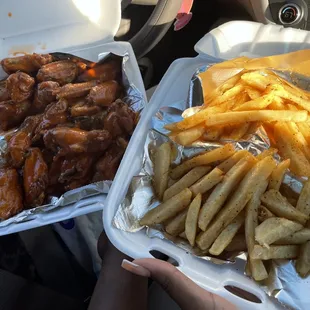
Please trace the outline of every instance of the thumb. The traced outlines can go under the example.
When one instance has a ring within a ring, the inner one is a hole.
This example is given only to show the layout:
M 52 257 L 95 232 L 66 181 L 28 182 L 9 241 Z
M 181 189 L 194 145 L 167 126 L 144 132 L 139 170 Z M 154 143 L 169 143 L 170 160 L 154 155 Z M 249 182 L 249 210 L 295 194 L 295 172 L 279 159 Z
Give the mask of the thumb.
M 122 267 L 129 271 L 138 275 L 150 277 L 160 284 L 163 289 L 169 294 L 172 299 L 174 299 L 183 310 L 192 309 L 198 310 L 211 309 L 224 309 L 231 310 L 237 308 L 221 297 L 206 291 L 197 285 L 172 265 L 164 261 L 150 258 L 145 259 L 140 259 L 134 260 L 131 264 L 129 261 L 123 260 Z

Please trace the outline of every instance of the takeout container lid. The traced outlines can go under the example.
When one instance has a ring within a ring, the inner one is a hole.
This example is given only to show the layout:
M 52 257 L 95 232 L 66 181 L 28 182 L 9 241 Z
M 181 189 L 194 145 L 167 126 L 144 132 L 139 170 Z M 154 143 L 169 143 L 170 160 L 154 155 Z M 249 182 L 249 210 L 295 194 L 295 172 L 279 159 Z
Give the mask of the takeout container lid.
M 20 52 L 33 53 L 45 53 L 53 51 L 58 51 L 68 52 L 91 47 L 112 41 L 119 27 L 121 19 L 121 0 L 29 0 L 25 1 L 13 0 L 9 1 L 3 0 L 0 3 L 0 10 L 1 14 L 0 23 L 0 59 L 10 56 L 14 56 Z
M 144 112 L 134 134 L 131 139 L 126 152 L 108 195 L 103 218 L 105 230 L 110 240 L 117 248 L 135 259 L 140 258 L 153 257 L 149 251 L 157 250 L 173 258 L 178 261 L 180 270 L 199 285 L 207 290 L 222 296 L 230 301 L 240 309 L 282 309 L 279 304 L 272 301 L 256 283 L 244 275 L 244 266 L 239 263 L 233 264 L 216 265 L 211 262 L 195 257 L 175 245 L 171 241 L 147 237 L 145 229 L 132 233 L 122 231 L 114 227 L 112 223 L 115 213 L 126 194 L 133 177 L 139 174 L 142 166 L 144 147 L 146 136 L 152 125 L 152 118 L 160 107 L 168 106 L 178 108 L 182 107 L 182 103 L 186 102 L 191 78 L 199 67 L 226 59 L 229 59 L 243 55 L 252 57 L 286 53 L 302 49 L 310 49 L 310 38 L 307 31 L 286 28 L 276 25 L 265 25 L 253 22 L 235 21 L 222 25 L 205 35 L 195 46 L 198 56 L 194 58 L 179 59 L 173 62 L 158 86 L 149 103 L 149 109 Z M 258 297 L 263 303 L 254 303 L 239 297 L 226 290 L 224 286 L 234 286 L 249 292 Z

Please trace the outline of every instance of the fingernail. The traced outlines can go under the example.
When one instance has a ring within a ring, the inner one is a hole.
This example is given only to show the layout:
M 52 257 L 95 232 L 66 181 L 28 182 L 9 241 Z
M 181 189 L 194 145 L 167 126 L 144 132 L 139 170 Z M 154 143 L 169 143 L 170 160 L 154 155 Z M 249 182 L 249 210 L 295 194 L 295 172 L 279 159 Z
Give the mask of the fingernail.
M 121 266 L 126 270 L 137 275 L 144 277 L 149 277 L 151 276 L 150 271 L 145 268 L 141 266 L 131 262 L 126 259 L 123 259 Z

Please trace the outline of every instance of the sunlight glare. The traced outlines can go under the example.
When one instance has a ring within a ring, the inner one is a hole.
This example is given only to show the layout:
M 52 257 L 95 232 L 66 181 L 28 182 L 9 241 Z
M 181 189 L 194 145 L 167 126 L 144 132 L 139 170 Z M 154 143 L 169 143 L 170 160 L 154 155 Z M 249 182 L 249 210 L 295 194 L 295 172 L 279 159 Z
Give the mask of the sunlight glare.
M 98 23 L 100 19 L 101 15 L 101 0 L 72 0 L 72 1 L 78 10 L 92 22 L 94 23 Z

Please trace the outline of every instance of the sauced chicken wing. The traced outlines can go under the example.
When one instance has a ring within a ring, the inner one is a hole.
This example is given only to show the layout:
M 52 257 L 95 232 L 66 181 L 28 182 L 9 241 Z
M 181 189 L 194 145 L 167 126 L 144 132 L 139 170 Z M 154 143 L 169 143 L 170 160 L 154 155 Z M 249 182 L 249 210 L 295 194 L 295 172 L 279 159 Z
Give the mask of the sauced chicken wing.
M 26 151 L 30 148 L 31 144 L 31 139 L 33 135 L 35 130 L 39 123 L 43 115 L 36 115 L 34 116 L 30 116 L 26 118 L 20 127 L 19 130 L 9 137 L 6 137 L 7 143 L 7 156 L 11 165 L 16 168 L 21 167 L 25 159 Z
M 5 101 L 0 103 L 0 128 L 3 130 L 7 130 L 16 126 L 20 124 L 24 119 L 27 115 L 30 107 L 31 106 L 30 101 L 26 100 L 26 101 L 15 103 L 12 101 Z
M 90 92 L 91 88 L 98 84 L 98 82 L 96 81 L 90 81 L 88 82 L 71 84 L 67 84 L 63 86 L 58 90 L 57 90 L 53 93 L 57 95 L 57 98 L 63 98 L 68 99 L 77 98 L 85 96 Z
M 110 132 L 113 137 L 131 135 L 133 131 L 135 126 L 136 116 L 135 112 L 129 108 L 127 104 L 124 103 L 120 100 L 118 100 L 109 107 L 107 116 L 105 117 L 104 124 L 104 128 Z
M 2 80 L 4 81 L 0 81 L 0 102 L 3 101 L 9 100 L 10 99 L 10 95 L 8 90 L 6 86 L 6 80 Z
M 53 81 L 57 82 L 61 85 L 66 85 L 64 84 L 70 83 L 75 80 L 78 74 L 78 66 L 73 61 L 69 60 L 61 60 L 63 61 L 58 61 L 47 64 L 41 67 L 38 72 L 36 77 L 39 82 L 48 81 Z
M 17 72 L 12 74 L 7 78 L 6 82 L 6 86 L 11 98 L 14 102 L 21 102 L 31 97 L 32 93 L 33 93 L 35 81 L 34 78 L 23 72 Z
M 28 207 L 37 206 L 42 205 L 44 201 L 45 197 L 45 193 L 48 183 L 48 168 L 44 160 L 41 152 L 39 148 L 31 148 L 27 157 L 25 163 L 23 170 L 24 187 L 25 197 L 25 202 Z
M 55 159 L 61 156 L 74 153 L 93 152 L 103 152 L 108 148 L 112 141 L 111 136 L 106 130 L 94 130 L 89 132 L 76 128 L 61 127 L 57 127 L 46 132 L 44 136 L 44 142 L 46 147 L 51 149 L 58 154 Z
M 119 90 L 119 86 L 117 82 L 115 81 L 109 81 L 96 86 L 95 86 L 91 89 L 88 97 L 89 101 L 96 105 L 107 107 L 113 102 L 116 100 Z
M 34 72 L 41 68 L 41 66 L 45 65 L 52 62 L 53 60 L 52 56 L 48 54 L 39 54 L 33 53 L 35 54 L 21 56 L 17 57 L 6 58 L 1 61 L 1 64 L 4 71 L 9 74 L 19 71 L 24 71 L 22 72 L 30 73 Z
M 125 149 L 115 144 L 113 144 L 97 162 L 96 164 L 95 171 L 96 171 L 93 178 L 93 182 L 96 182 L 104 180 L 113 180 L 124 153 Z
M 72 117 L 89 116 L 95 115 L 99 113 L 101 110 L 101 108 L 99 106 L 93 105 L 88 104 L 84 102 L 79 102 L 81 103 L 77 103 L 70 108 L 70 113 Z
M 47 107 L 43 115 L 42 120 L 38 126 L 35 131 L 35 134 L 33 140 L 34 142 L 39 140 L 44 133 L 49 129 L 53 128 L 57 125 L 66 123 L 68 115 L 67 114 L 68 104 L 66 100 L 61 99 L 57 102 L 53 103 L 48 106 Z
M 104 82 L 117 79 L 120 75 L 121 71 L 121 62 L 117 60 L 112 60 L 112 61 L 98 65 L 96 65 L 92 68 L 87 70 L 78 77 L 78 81 L 82 82 L 85 81 L 95 80 L 99 80 L 102 82 Z
M 19 179 L 18 174 L 16 170 L 11 168 L 4 169 L 0 169 L 0 219 L 5 220 L 23 210 L 22 195 L 21 187 L 19 183 Z
M 56 82 L 50 81 L 46 81 L 38 84 L 37 88 L 35 91 L 34 101 L 32 105 L 32 109 L 35 113 L 39 113 L 43 112 L 47 105 L 55 101 L 57 96 L 52 93 L 59 88 L 59 84 Z
M 91 116 L 83 116 L 75 117 L 74 120 L 75 126 L 81 129 L 89 131 L 91 130 L 100 129 L 104 129 L 104 120 L 107 114 L 107 112 L 108 111 L 104 110 L 96 114 Z

